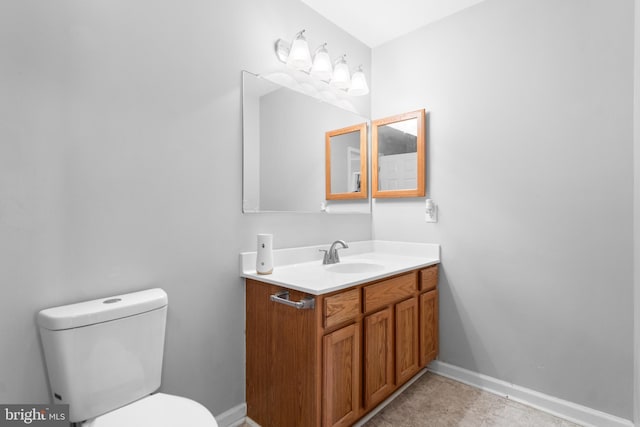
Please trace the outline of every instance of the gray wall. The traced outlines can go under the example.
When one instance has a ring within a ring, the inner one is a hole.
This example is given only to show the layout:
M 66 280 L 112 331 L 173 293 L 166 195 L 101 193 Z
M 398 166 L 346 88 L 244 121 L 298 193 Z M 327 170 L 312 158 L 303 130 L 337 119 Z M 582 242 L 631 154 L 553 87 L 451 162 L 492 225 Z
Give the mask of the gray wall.
M 34 316 L 42 308 L 155 286 L 163 287 L 168 293 L 170 304 L 162 391 L 196 398 L 216 415 L 244 401 L 244 283 L 238 276 L 238 252 L 254 249 L 256 232 L 273 232 L 276 247 L 319 244 L 336 239 L 361 240 L 370 238 L 371 222 L 367 215 L 241 215 L 241 69 L 261 73 L 279 70 L 282 66 L 275 57 L 272 44 L 279 37 L 290 38 L 303 27 L 314 43 L 328 42 L 333 52 L 348 52 L 352 60 L 370 69 L 370 50 L 320 17 L 297 0 L 155 1 L 132 2 L 119 0 L 71 1 L 24 0 L 0 2 L 0 265 L 0 281 L 3 291 L 0 303 L 0 403 L 35 403 L 48 401 L 47 385 Z
M 439 223 L 424 223 L 424 200 L 375 200 L 373 214 L 374 238 L 432 242 L 442 244 L 441 321 L 441 360 L 452 364 L 628 419 L 633 417 L 633 54 L 633 2 L 629 0 L 489 0 L 374 49 L 373 54 L 372 117 L 377 118 L 425 107 L 428 114 L 427 192 L 439 206 Z
M 634 287 L 635 347 L 634 360 L 635 364 L 634 387 L 634 419 L 636 424 L 640 424 L 640 255 L 640 208 L 640 98 L 640 0 L 635 0 L 635 35 L 634 74 Z

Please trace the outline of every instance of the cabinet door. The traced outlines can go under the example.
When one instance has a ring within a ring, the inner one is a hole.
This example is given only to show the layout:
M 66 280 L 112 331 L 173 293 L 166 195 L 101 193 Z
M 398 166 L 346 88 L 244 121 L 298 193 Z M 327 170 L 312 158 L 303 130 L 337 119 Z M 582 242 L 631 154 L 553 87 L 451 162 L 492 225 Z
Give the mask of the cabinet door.
M 365 317 L 364 322 L 364 391 L 365 409 L 369 409 L 376 405 L 387 397 L 394 387 L 393 374 L 393 337 L 392 308 L 390 307 Z
M 415 297 L 396 304 L 395 309 L 396 363 L 396 376 L 397 384 L 400 385 L 413 376 L 420 369 L 418 343 L 419 338 L 418 329 L 419 316 L 418 309 L 418 298 Z
M 340 329 L 323 337 L 323 427 L 344 426 L 350 426 L 358 417 L 360 398 L 360 332 L 358 323 Z
M 438 351 L 438 345 L 439 341 L 438 332 L 438 291 L 434 290 L 420 295 L 420 365 L 424 366 L 436 358 Z

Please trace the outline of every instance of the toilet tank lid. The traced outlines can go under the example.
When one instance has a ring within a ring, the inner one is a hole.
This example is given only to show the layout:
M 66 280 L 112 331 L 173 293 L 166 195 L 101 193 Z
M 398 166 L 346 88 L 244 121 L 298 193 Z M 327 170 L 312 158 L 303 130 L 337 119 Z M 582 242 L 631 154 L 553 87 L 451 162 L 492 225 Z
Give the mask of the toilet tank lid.
M 83 302 L 46 309 L 39 312 L 37 316 L 37 321 L 40 327 L 50 330 L 61 330 L 81 327 L 109 321 L 144 313 L 166 306 L 169 302 L 166 292 L 159 288 L 146 290 Z

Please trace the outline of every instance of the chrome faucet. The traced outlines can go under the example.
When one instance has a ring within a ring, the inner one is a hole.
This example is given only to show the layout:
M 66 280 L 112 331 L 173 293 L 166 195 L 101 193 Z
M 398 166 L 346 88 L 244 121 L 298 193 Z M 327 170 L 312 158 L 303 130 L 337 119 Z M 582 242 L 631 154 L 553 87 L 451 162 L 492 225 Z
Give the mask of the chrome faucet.
M 329 250 L 319 249 L 324 252 L 323 265 L 339 263 L 340 261 L 338 251 L 339 248 L 336 247 L 337 244 L 340 244 L 344 248 L 348 248 L 348 245 L 342 240 L 336 240 L 330 246 Z

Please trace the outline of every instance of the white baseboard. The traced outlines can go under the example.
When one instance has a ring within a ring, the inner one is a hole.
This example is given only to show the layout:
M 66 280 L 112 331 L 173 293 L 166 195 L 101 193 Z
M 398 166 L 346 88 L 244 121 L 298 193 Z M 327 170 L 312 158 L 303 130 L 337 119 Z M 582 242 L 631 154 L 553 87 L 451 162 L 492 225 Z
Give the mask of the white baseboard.
M 633 422 L 613 415 L 551 396 L 472 371 L 468 370 L 436 360 L 428 364 L 428 369 L 434 373 L 507 398 L 578 424 L 589 427 L 634 427 Z
M 247 411 L 247 407 L 246 403 L 242 403 L 214 417 L 220 427 L 237 427 L 242 425 L 245 421 Z
M 251 427 L 261 427 L 261 426 L 250 418 L 248 417 L 245 418 L 245 423 L 249 425 Z

